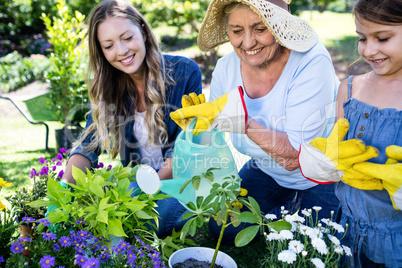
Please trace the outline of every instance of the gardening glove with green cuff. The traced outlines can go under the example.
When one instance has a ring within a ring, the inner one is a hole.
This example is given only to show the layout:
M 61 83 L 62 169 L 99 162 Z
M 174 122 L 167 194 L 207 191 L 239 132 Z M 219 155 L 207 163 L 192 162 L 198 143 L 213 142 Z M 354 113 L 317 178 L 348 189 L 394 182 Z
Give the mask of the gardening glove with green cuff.
M 201 98 L 188 97 L 184 102 L 189 105 L 177 110 L 177 111 L 170 113 L 171 118 L 184 130 L 186 130 L 191 121 L 196 117 L 197 121 L 193 133 L 195 135 L 205 131 L 210 132 L 215 127 L 221 131 L 246 134 L 247 128 L 247 122 L 248 118 L 246 106 L 244 100 L 244 92 L 241 86 L 236 89 L 231 90 L 225 94 L 210 102 L 206 102 L 204 97 L 204 104 Z M 193 104 L 191 103 L 190 98 L 193 102 Z
M 368 190 L 377 189 L 382 189 L 382 184 L 380 180 L 362 173 L 352 168 L 355 163 L 363 162 L 371 158 L 379 156 L 378 150 L 374 147 L 370 146 L 366 146 L 364 142 L 358 139 L 354 139 L 343 141 L 346 134 L 349 129 L 349 123 L 347 119 L 341 118 L 334 126 L 333 130 L 328 138 L 317 138 L 308 143 L 301 144 L 299 152 L 299 164 L 302 175 L 306 178 L 314 182 L 321 184 L 327 184 L 342 181 L 356 188 Z
M 354 169 L 369 176 L 371 176 L 382 180 L 383 187 L 387 190 L 390 196 L 394 208 L 398 210 L 402 210 L 402 151 L 402 147 L 394 145 L 386 147 L 386 154 L 388 158 L 387 162 L 384 164 L 378 164 L 366 162 L 360 163 L 354 165 Z

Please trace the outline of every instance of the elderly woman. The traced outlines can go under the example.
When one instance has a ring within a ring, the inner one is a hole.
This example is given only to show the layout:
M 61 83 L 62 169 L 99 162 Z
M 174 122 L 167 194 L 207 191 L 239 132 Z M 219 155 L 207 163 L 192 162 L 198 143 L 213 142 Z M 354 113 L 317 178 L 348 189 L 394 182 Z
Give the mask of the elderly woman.
M 222 130 L 231 132 L 231 140 L 235 148 L 252 159 L 242 167 L 239 174 L 242 179 L 242 187 L 247 189 L 249 195 L 256 199 L 264 213 L 278 212 L 278 208 L 285 205 L 288 210 L 292 202 L 293 208 L 310 208 L 314 206 L 322 206 L 321 217 L 331 217 L 330 212 L 338 207 L 333 185 L 318 185 L 304 178 L 298 167 L 298 151 L 301 144 L 320 136 L 326 136 L 333 124 L 334 106 L 339 81 L 334 71 L 330 55 L 308 23 L 290 14 L 287 0 L 211 0 L 198 37 L 198 44 L 201 50 L 208 51 L 229 40 L 234 50 L 219 60 L 213 73 L 210 89 L 210 102 L 183 108 L 170 115 L 185 129 L 185 119 L 197 118 L 196 132 L 201 132 L 215 126 Z M 225 231 L 229 236 L 231 231 Z

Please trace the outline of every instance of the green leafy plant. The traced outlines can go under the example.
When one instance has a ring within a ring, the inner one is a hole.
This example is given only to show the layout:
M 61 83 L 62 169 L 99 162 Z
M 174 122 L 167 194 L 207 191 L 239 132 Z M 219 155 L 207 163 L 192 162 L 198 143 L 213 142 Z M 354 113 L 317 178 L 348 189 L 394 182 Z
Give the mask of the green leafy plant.
M 50 97 L 51 101 L 48 103 L 57 116 L 59 122 L 64 123 L 78 123 L 82 121 L 88 105 L 88 97 L 85 82 L 85 73 L 87 65 L 86 59 L 87 57 L 86 40 L 86 30 L 83 26 L 85 16 L 77 11 L 72 16 L 65 0 L 58 0 L 57 5 L 58 15 L 51 18 L 47 15 L 43 13 L 41 18 L 45 23 L 49 40 L 53 47 L 54 52 L 50 54 L 51 70 L 47 76 L 50 86 Z
M 212 217 L 216 220 L 221 229 L 219 237 L 217 241 L 213 258 L 210 267 L 214 266 L 221 243 L 225 229 L 232 224 L 235 228 L 242 223 L 247 223 L 250 225 L 238 233 L 235 239 L 235 246 L 240 247 L 247 245 L 260 232 L 262 233 L 268 227 L 277 231 L 290 229 L 291 225 L 287 222 L 282 220 L 274 222 L 270 221 L 262 215 L 259 205 L 253 197 L 244 197 L 248 192 L 244 189 L 240 188 L 241 179 L 234 176 L 225 177 L 222 184 L 214 182 L 214 176 L 213 171 L 217 168 L 210 168 L 205 173 L 195 176 L 181 186 L 180 193 L 187 187 L 191 184 L 197 191 L 202 179 L 204 179 L 212 185 L 209 196 L 204 197 L 199 195 L 196 200 L 196 205 L 191 202 L 187 206 L 194 212 L 188 212 L 184 214 L 183 219 L 188 219 L 181 231 L 183 239 L 188 234 L 195 236 L 197 228 L 202 227 L 204 223 Z M 241 211 L 244 205 L 249 209 L 245 211 Z
M 47 198 L 30 203 L 32 207 L 56 205 L 57 209 L 53 212 L 49 212 L 48 219 L 52 224 L 63 223 L 67 224 L 76 222 L 84 218 L 88 225 L 85 230 L 91 232 L 97 237 L 102 237 L 109 239 L 114 236 L 119 237 L 127 237 L 135 231 L 142 230 L 148 230 L 146 224 L 153 225 L 150 221 L 152 219 L 157 222 L 157 215 L 154 211 L 155 201 L 166 197 L 162 194 L 150 195 L 142 194 L 132 196 L 132 188 L 129 187 L 131 181 L 135 181 L 135 177 L 138 166 L 133 168 L 129 167 L 124 167 L 120 164 L 112 168 L 107 167 L 91 170 L 87 169 L 86 173 L 73 166 L 73 177 L 77 183 L 69 185 L 70 189 L 65 189 L 53 179 L 48 179 L 47 190 Z
M 287 222 L 292 225 L 291 229 L 278 232 L 274 230 L 270 233 L 265 235 L 268 252 L 264 256 L 261 262 L 261 266 L 268 267 L 340 267 L 340 258 L 344 255 L 351 256 L 351 252 L 350 248 L 341 244 L 341 240 L 347 232 L 343 227 L 332 220 L 324 218 L 318 221 L 318 213 L 321 207 L 314 207 L 311 209 L 303 209 L 301 212 L 303 216 L 299 216 L 298 213 L 291 215 L 287 214 L 286 210 L 282 207 L 282 218 Z M 268 215 L 265 216 L 271 220 L 275 219 L 277 215 Z M 316 215 L 316 219 L 314 222 L 312 215 L 314 209 Z

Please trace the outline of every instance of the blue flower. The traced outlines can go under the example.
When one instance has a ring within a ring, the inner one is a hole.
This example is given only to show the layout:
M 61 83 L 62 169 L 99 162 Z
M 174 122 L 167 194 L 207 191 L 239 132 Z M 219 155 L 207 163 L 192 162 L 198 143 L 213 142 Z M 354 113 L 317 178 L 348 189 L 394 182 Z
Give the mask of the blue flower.
M 3 256 L 0 256 L 0 263 L 1 263 L 5 262 L 5 258 L 4 260 Z
M 49 256 L 51 255 L 47 255 L 41 258 L 39 263 L 40 263 L 42 268 L 49 268 L 54 266 L 55 264 L 55 257 Z
M 27 243 L 31 242 L 31 238 L 29 237 L 22 237 L 17 239 L 19 240 L 17 241 L 23 242 L 27 242 Z
M 23 217 L 22 220 L 23 221 L 27 223 L 32 223 L 36 221 L 36 219 L 31 217 Z
M 48 233 L 42 232 L 43 239 L 48 241 L 52 240 L 56 240 L 57 238 L 56 234 L 55 234 L 51 232 Z
M 48 219 L 40 219 L 39 218 L 38 223 L 42 223 L 45 227 L 49 227 L 51 223 L 50 222 Z
M 95 267 L 99 267 L 100 265 L 100 263 L 98 259 L 94 257 L 89 258 L 87 261 L 86 260 L 82 267 L 85 268 Z
M 55 252 L 59 252 L 60 251 L 60 247 L 56 242 L 52 247 Z
M 66 237 L 67 236 L 62 236 L 59 240 L 61 246 L 64 247 L 69 247 L 71 244 L 70 238 Z
M 9 249 L 13 252 L 12 253 L 16 254 L 24 252 L 23 251 L 23 247 L 22 243 L 18 242 L 12 242 L 11 244 L 11 248 Z
M 78 254 L 76 256 L 75 254 L 75 259 L 74 264 L 79 265 L 81 267 L 83 266 L 87 259 L 82 255 Z

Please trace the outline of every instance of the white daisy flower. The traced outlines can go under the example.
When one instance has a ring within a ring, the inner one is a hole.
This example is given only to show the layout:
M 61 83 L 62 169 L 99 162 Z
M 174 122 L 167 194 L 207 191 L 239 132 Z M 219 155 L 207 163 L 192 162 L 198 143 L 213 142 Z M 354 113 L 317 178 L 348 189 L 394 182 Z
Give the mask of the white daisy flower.
M 343 254 L 344 251 L 342 247 L 338 245 L 334 246 L 334 251 L 338 254 Z
M 267 214 L 266 213 L 265 218 L 272 221 L 273 220 L 277 219 L 277 216 L 274 214 Z
M 280 235 L 278 233 L 272 232 L 267 235 L 267 239 L 268 241 L 272 241 L 279 240 L 280 239 Z
M 311 262 L 315 265 L 316 268 L 325 268 L 325 264 L 323 263 L 321 259 L 317 258 L 313 258 L 312 260 L 311 258 Z
M 319 238 L 315 238 L 311 240 L 311 243 L 312 245 L 320 254 L 325 255 L 328 253 L 327 245 L 326 245 L 325 241 Z
M 311 212 L 310 214 L 306 209 L 303 209 L 301 212 L 304 216 L 309 217 L 311 216 Z
M 281 230 L 279 234 L 282 239 L 285 240 L 290 240 L 294 238 L 292 237 L 294 237 L 292 232 L 288 230 Z
M 278 260 L 286 263 L 291 264 L 295 261 L 296 261 L 297 257 L 296 253 L 290 250 L 284 250 L 278 254 Z
M 312 209 L 313 209 L 317 212 L 321 210 L 323 208 L 319 206 L 313 206 Z
M 291 240 L 289 243 L 288 249 L 295 252 L 296 254 L 297 252 L 297 254 L 302 252 L 304 248 L 304 246 L 300 241 L 296 240 Z
M 333 227 L 336 231 L 340 233 L 344 233 L 345 230 L 344 230 L 343 226 L 339 224 L 334 222 L 330 222 L 329 225 Z
M 302 251 L 302 256 L 305 257 L 309 254 L 308 253 L 307 251 Z
M 322 234 L 319 229 L 315 228 L 309 228 L 306 232 L 306 233 L 310 238 L 311 239 L 318 238 L 322 238 Z
M 299 216 L 300 215 L 294 214 L 296 215 L 286 215 L 285 218 L 286 221 L 291 223 L 293 222 L 297 222 L 304 223 L 305 221 L 305 219 L 304 218 Z
M 347 246 L 342 245 L 343 250 L 344 249 L 346 256 L 352 256 L 352 254 L 351 249 Z
M 328 234 L 328 237 L 333 244 L 337 246 L 339 246 L 341 244 L 338 238 L 334 236 Z

